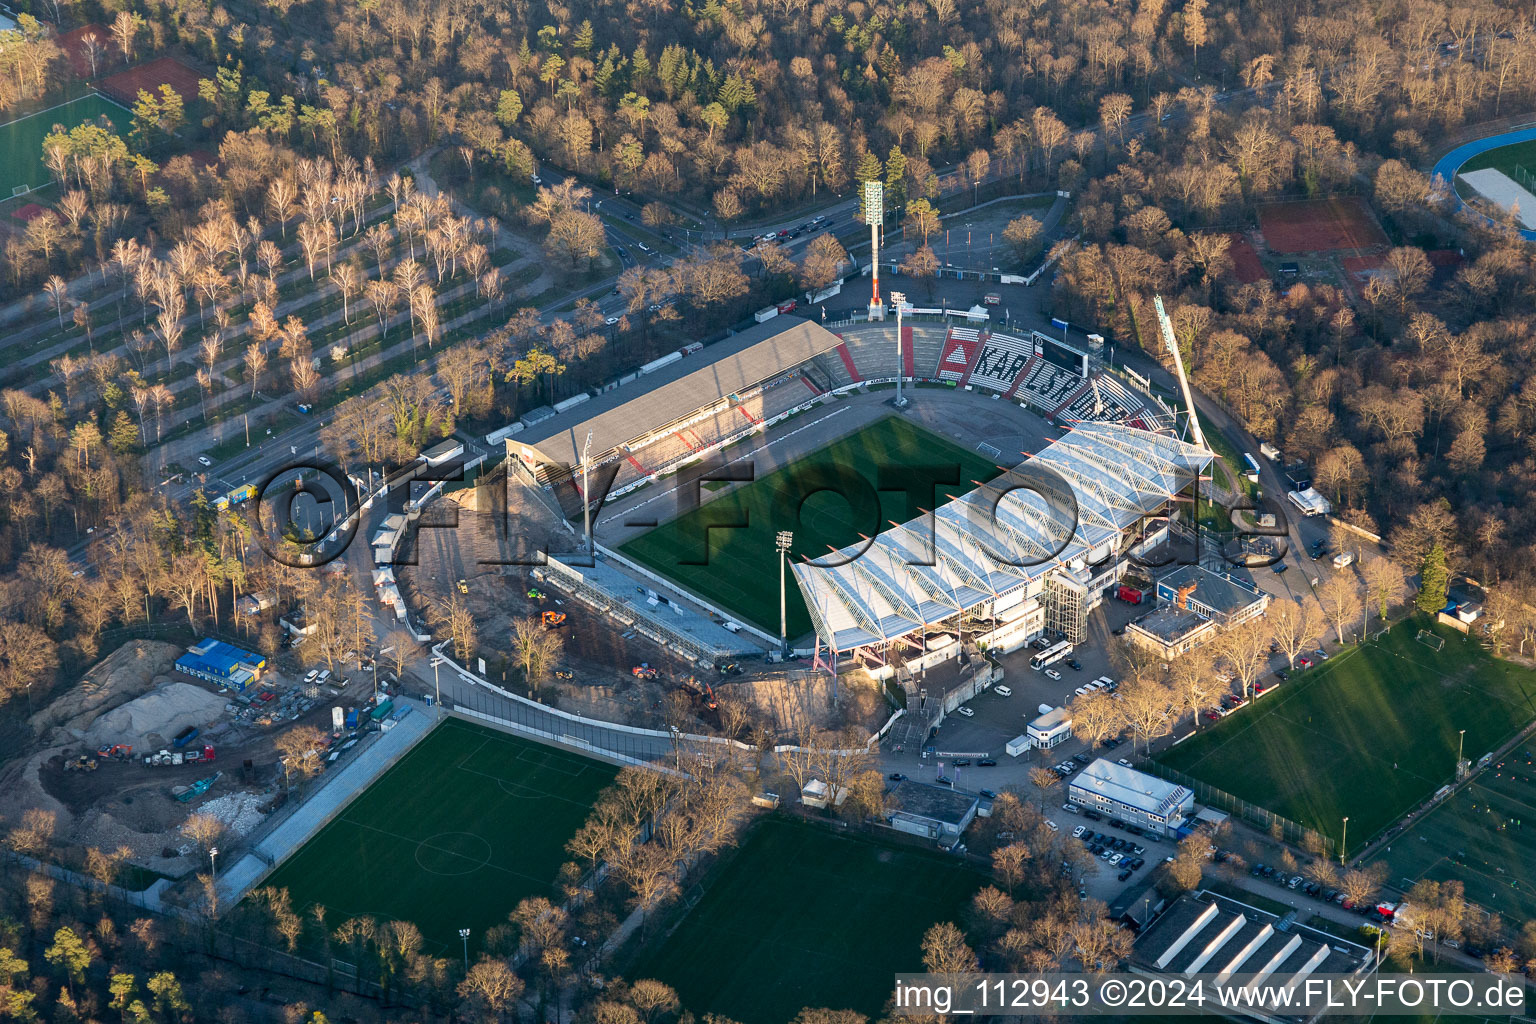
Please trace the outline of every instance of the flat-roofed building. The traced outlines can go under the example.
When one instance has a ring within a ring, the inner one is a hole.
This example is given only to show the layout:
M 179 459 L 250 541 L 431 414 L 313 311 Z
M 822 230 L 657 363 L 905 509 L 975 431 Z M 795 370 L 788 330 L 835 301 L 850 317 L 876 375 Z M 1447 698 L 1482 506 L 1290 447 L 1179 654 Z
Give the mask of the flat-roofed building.
M 1069 794 L 1072 801 L 1082 806 L 1141 827 L 1171 835 L 1193 810 L 1194 796 L 1188 788 L 1100 757 L 1070 778 Z

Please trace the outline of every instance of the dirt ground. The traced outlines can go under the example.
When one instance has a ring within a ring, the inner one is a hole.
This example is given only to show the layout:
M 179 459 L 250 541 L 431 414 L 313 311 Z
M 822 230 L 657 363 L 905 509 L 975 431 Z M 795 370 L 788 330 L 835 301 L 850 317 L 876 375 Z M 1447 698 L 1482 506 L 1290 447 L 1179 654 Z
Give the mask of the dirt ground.
M 547 610 L 565 613 L 563 650 L 546 687 L 558 692 L 558 706 L 574 713 L 647 728 L 664 727 L 663 702 L 669 691 L 707 681 L 718 694 L 736 695 L 752 704 L 786 736 L 807 720 L 823 728 L 840 724 L 846 713 L 833 707 L 831 681 L 803 668 L 786 669 L 749 662 L 739 666 L 740 674 L 709 675 L 634 631 L 530 578 L 528 565 L 502 564 L 514 553 L 525 559 L 537 550 L 570 551 L 580 542 L 545 505 L 518 483 L 509 483 L 505 495 L 487 486 L 455 492 L 429 507 L 417 536 L 416 565 L 396 568 L 396 577 L 409 604 L 419 608 L 446 601 L 464 580 L 490 677 L 503 684 L 517 675 L 509 666 L 512 621 Z M 694 710 L 702 725 L 718 728 L 718 718 L 698 699 Z M 885 717 L 877 711 L 859 715 L 860 723 L 874 729 Z M 643 663 L 656 670 L 656 679 L 637 678 L 631 670 Z M 544 593 L 544 598 L 528 597 L 530 589 Z M 492 660 L 491 650 L 502 657 L 502 664 Z M 456 509 L 457 527 L 448 528 Z
M 133 864 L 176 878 L 199 866 L 179 851 L 190 844 L 178 831 L 189 815 L 215 800 L 245 793 L 267 807 L 279 795 L 276 736 L 295 724 L 330 725 L 330 697 L 292 721 L 286 718 L 269 726 L 240 721 L 223 709 L 231 697 L 211 685 L 171 672 L 180 647 L 153 641 L 133 641 L 114 652 L 32 717 L 34 742 L 0 765 L 0 820 L 16 821 L 30 807 L 54 812 L 57 844 L 66 847 L 94 847 L 107 851 L 128 848 Z M 65 771 L 66 759 L 95 752 L 106 723 L 126 719 L 125 710 L 144 706 L 161 710 L 190 707 L 212 709 L 195 721 L 201 734 L 195 744 L 213 743 L 216 760 L 211 764 L 144 766 L 139 756 L 159 747 L 159 738 L 173 734 L 180 717 L 151 734 L 152 747 L 136 749 L 133 760 L 101 759 L 95 771 Z M 221 775 L 207 793 L 185 804 L 175 800 L 171 790 L 217 773 Z M 276 668 L 262 682 L 279 694 L 295 688 L 291 676 Z M 141 700 L 146 694 L 183 691 L 180 703 Z M 247 758 L 253 762 L 254 781 L 243 780 L 242 765 Z M 185 690 L 203 690 L 203 700 L 188 701 Z M 222 845 L 233 853 L 237 837 L 231 836 Z M 351 692 L 334 702 L 346 703 Z

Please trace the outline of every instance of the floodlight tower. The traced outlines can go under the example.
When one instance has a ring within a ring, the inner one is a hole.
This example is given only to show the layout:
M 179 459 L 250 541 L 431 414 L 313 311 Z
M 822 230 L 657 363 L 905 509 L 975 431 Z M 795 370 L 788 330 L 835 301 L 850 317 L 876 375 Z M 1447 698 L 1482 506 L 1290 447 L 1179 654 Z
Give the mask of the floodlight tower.
M 879 286 L 879 246 L 880 232 L 883 221 L 883 183 L 876 181 L 865 181 L 864 186 L 864 206 L 866 220 L 870 227 L 871 237 L 872 296 L 869 307 L 868 320 L 884 319 L 884 306 L 881 300 Z
M 903 348 L 903 315 L 906 298 L 905 293 L 893 291 L 890 295 L 896 311 L 897 339 L 897 368 L 896 381 L 897 391 L 894 406 L 899 409 L 904 408 L 905 402 L 902 393 L 902 377 L 905 366 Z

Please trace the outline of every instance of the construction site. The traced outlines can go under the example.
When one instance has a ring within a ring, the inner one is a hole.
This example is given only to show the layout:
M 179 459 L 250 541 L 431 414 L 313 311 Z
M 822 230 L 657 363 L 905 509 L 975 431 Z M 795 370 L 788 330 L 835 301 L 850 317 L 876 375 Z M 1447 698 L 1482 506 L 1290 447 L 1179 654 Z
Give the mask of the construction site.
M 287 799 L 276 740 L 296 724 L 330 729 L 333 705 L 345 699 L 338 690 L 321 691 L 274 669 L 241 691 L 192 677 L 175 667 L 185 650 L 168 642 L 132 641 L 111 653 L 50 704 L 37 708 L 30 721 L 35 740 L 0 766 L 0 820 L 18 821 L 26 810 L 39 809 L 54 814 L 56 844 L 81 852 L 94 847 L 139 869 L 123 878 L 144 886 L 159 878 L 179 879 L 205 867 L 198 841 L 208 842 L 207 815 L 223 826 L 211 830 L 230 849 L 257 830 Z M 194 815 L 204 818 L 196 837 L 184 828 Z

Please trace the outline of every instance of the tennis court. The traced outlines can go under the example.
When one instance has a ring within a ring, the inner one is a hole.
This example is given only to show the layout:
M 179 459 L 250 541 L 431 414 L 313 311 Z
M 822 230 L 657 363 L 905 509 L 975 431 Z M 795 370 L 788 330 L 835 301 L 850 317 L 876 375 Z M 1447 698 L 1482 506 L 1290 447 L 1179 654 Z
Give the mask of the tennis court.
M 90 94 L 58 105 L 0 126 L 0 200 L 20 193 L 27 188 L 36 189 L 50 184 L 52 179 L 43 161 L 42 147 L 46 136 L 54 131 L 55 125 L 61 125 L 67 130 L 103 117 L 110 121 L 114 131 L 120 135 L 126 130 L 131 114 L 126 109 L 100 95 Z
M 361 915 L 416 923 L 430 949 L 458 951 L 458 929 L 470 927 L 472 947 L 524 897 L 558 895 L 554 883 L 560 865 L 570 858 L 563 846 L 585 820 L 599 791 L 612 782 L 618 771 L 612 766 L 457 719 L 446 720 L 368 788 L 266 880 L 265 885 L 288 889 L 296 912 L 324 904 L 330 923 Z
M 998 475 L 1002 471 L 989 460 L 895 416 L 879 420 L 759 480 L 741 486 L 621 546 L 620 551 L 771 633 L 779 627 L 777 531 L 790 529 L 795 535 L 791 558 L 817 558 L 878 533 L 892 522 L 904 523 Z M 953 486 L 937 486 L 934 497 L 920 499 L 898 490 L 876 490 L 877 486 L 901 487 L 943 470 L 958 471 Z M 812 629 L 809 613 L 791 579 L 786 597 L 789 638 L 800 636 Z M 738 529 L 710 525 L 741 524 Z
M 895 973 L 922 970 L 921 939 L 931 924 L 948 921 L 963 925 L 970 899 L 988 879 L 958 860 L 927 849 L 887 844 L 784 818 L 769 818 L 754 829 L 739 852 L 698 892 L 688 894 L 696 903 L 670 935 L 650 940 L 626 978 L 656 978 L 675 988 L 683 1004 L 700 1017 L 711 1012 L 745 1024 L 785 1024 L 803 1007 L 849 1008 L 876 1019 L 889 996 Z
M 1465 755 L 1473 760 L 1496 748 L 1536 716 L 1536 672 L 1492 657 L 1475 639 L 1419 616 L 1396 625 L 1386 636 L 1341 652 L 1321 666 L 1296 675 L 1239 712 L 1158 757 L 1162 763 L 1338 840 L 1345 815 L 1349 815 L 1349 848 L 1358 850 L 1375 834 L 1424 801 L 1453 777 L 1463 729 Z M 1425 628 L 1444 641 L 1439 651 L 1416 638 Z

